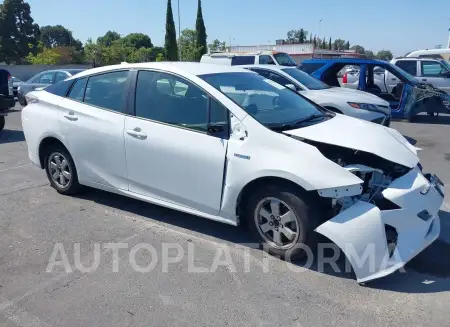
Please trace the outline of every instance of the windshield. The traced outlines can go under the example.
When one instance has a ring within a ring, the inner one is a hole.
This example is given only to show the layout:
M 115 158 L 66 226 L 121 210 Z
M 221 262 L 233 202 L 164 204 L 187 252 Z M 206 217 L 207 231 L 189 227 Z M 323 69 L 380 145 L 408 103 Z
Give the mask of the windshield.
M 277 53 L 273 55 L 278 63 L 279 65 L 286 66 L 297 66 L 296 62 L 286 53 Z
M 406 79 L 409 83 L 414 85 L 418 83 L 418 80 L 416 79 L 411 75 L 402 69 L 395 65 L 391 64 L 388 66 L 398 74 L 393 74 L 396 75 L 401 75 L 396 77 L 399 77 L 401 80 L 403 76 L 403 79 Z
M 254 73 L 220 73 L 199 76 L 233 101 L 259 122 L 269 127 L 289 125 L 294 124 L 310 116 L 315 115 L 323 119 L 324 115 L 319 108 L 298 94 L 273 81 Z M 297 125 L 295 128 L 302 127 Z
M 317 79 L 311 76 L 297 68 L 282 68 L 281 70 L 286 73 L 288 74 L 310 90 L 320 90 L 330 88 L 328 85 Z
M 450 63 L 444 60 L 440 61 L 450 72 Z

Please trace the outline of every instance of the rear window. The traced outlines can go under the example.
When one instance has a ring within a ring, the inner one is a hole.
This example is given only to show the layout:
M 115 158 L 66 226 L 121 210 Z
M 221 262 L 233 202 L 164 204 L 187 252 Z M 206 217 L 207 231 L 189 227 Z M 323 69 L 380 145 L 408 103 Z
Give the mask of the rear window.
M 45 88 L 45 91 L 53 94 L 59 96 L 64 97 L 68 94 L 67 93 L 74 81 L 75 80 L 66 80 L 59 82 L 49 86 Z
M 254 64 L 255 62 L 255 56 L 234 56 L 231 61 L 231 65 L 243 65 Z
M 313 73 L 314 72 L 319 69 L 325 65 L 324 63 L 302 63 L 299 67 L 301 70 L 309 74 Z
M 395 62 L 395 65 L 399 67 L 408 73 L 414 76 L 417 76 L 417 61 L 413 60 L 413 61 L 402 60 Z

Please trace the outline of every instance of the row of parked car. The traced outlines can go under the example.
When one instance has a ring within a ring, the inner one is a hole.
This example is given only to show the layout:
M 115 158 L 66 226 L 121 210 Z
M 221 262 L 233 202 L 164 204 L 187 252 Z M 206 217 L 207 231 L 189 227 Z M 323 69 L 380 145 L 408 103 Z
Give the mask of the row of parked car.
M 25 94 L 27 105 L 22 111 L 22 122 L 30 160 L 46 172 L 51 185 L 61 194 L 73 194 L 88 186 L 119 194 L 232 225 L 247 224 L 254 236 L 268 252 L 287 259 L 305 255 L 305 246 L 313 246 L 318 232 L 332 241 L 347 255 L 360 284 L 385 276 L 400 268 L 434 241 L 440 233 L 439 210 L 444 200 L 444 185 L 437 176 L 423 172 L 416 150 L 397 130 L 381 125 L 389 123 L 389 102 L 369 93 L 326 85 L 322 81 L 329 66 L 337 72 L 339 62 L 317 62 L 317 79 L 290 65 L 274 54 L 270 59 L 279 64 L 246 65 L 239 67 L 229 64 L 187 63 L 183 62 L 126 64 L 90 69 L 43 89 Z M 360 255 L 366 255 L 368 249 L 371 260 L 361 260 Z M 339 113 L 344 111 L 352 114 L 362 120 Z

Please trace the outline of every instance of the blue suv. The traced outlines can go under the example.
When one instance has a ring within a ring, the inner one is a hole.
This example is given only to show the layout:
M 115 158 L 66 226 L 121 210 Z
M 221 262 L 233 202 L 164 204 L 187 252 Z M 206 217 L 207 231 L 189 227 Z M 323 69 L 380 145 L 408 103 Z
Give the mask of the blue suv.
M 410 121 L 417 114 L 421 112 L 426 112 L 430 114 L 437 113 L 450 113 L 449 102 L 449 96 L 443 91 L 428 83 L 423 83 L 418 80 L 400 68 L 386 61 L 354 58 L 338 58 L 334 59 L 317 59 L 305 60 L 298 68 L 317 78 L 331 86 L 337 87 L 341 86 L 338 78 L 341 71 L 347 66 L 354 66 L 359 67 L 359 71 L 352 74 L 354 78 L 354 83 L 347 84 L 347 87 L 351 87 L 377 95 L 390 103 L 392 115 L 394 117 L 406 118 Z M 395 84 L 387 80 L 390 77 L 395 77 Z M 385 74 L 386 70 L 389 74 Z

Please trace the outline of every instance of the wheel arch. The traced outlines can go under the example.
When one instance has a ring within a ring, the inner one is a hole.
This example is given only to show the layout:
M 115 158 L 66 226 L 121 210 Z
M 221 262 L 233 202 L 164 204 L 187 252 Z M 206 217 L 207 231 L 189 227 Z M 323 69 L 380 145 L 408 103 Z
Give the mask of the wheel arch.
M 45 166 L 44 159 L 45 161 L 45 156 L 47 153 L 48 149 L 52 147 L 52 146 L 59 145 L 63 147 L 66 151 L 70 152 L 67 147 L 62 140 L 57 137 L 52 135 L 48 135 L 41 140 L 39 144 L 38 151 L 39 160 L 40 166 L 43 170 Z
M 235 210 L 236 216 L 242 217 L 245 206 L 253 190 L 257 189 L 265 185 L 282 185 L 290 187 L 302 194 L 309 194 L 314 195 L 313 192 L 315 191 L 309 191 L 297 183 L 289 179 L 283 177 L 277 176 L 270 176 L 263 176 L 259 177 L 247 182 L 243 187 L 239 193 L 235 205 Z M 319 197 L 318 194 L 315 196 Z

